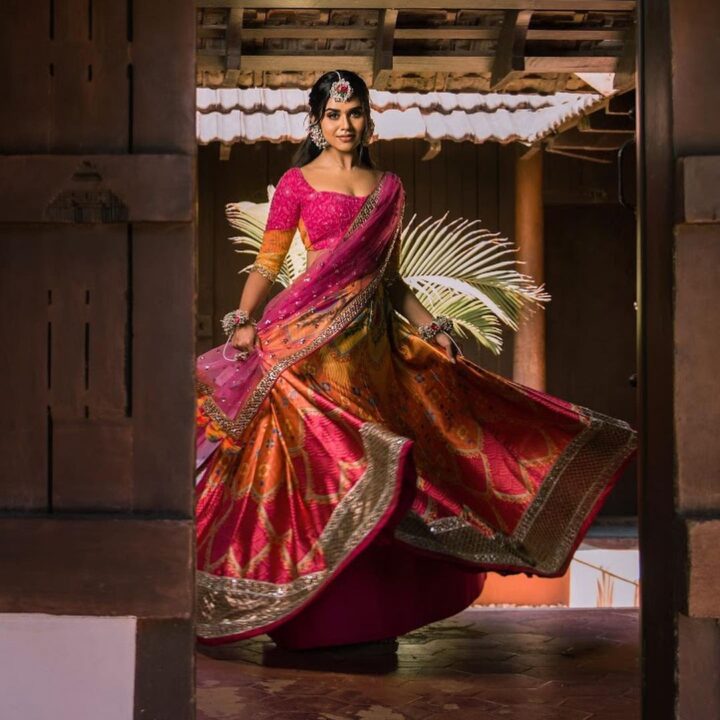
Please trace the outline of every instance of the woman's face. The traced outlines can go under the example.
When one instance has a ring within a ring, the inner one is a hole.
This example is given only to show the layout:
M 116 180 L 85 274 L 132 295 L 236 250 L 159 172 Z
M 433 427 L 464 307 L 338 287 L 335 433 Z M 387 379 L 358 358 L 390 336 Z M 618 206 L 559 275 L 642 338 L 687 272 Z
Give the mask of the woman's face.
M 345 102 L 339 102 L 329 98 L 320 122 L 320 126 L 326 139 L 332 147 L 342 152 L 353 152 L 362 141 L 366 121 L 361 101 L 355 97 Z

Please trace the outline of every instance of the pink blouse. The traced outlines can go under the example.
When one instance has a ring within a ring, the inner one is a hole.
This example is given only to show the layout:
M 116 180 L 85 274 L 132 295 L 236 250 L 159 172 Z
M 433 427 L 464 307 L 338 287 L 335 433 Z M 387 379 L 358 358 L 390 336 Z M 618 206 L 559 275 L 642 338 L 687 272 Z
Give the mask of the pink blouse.
M 299 230 L 303 243 L 308 250 L 331 248 L 342 238 L 368 196 L 355 196 L 339 192 L 315 190 L 305 179 L 300 167 L 293 167 L 284 173 L 278 182 L 271 203 L 262 244 L 252 268 L 273 281 L 281 267 L 295 232 Z

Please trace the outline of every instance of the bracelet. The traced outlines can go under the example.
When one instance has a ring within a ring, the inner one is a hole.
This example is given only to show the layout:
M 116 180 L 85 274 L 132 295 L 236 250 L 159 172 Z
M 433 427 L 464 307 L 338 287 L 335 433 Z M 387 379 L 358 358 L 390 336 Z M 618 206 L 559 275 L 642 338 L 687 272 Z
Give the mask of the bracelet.
M 250 317 L 246 310 L 238 309 L 229 312 L 222 318 L 221 323 L 223 330 L 228 337 L 232 335 L 236 328 L 249 324 L 256 326 L 256 322 L 250 319 Z
M 428 342 L 432 341 L 438 333 L 443 332 L 451 336 L 454 331 L 453 321 L 448 316 L 437 316 L 430 322 L 426 324 L 420 325 L 417 328 L 418 335 L 424 340 Z

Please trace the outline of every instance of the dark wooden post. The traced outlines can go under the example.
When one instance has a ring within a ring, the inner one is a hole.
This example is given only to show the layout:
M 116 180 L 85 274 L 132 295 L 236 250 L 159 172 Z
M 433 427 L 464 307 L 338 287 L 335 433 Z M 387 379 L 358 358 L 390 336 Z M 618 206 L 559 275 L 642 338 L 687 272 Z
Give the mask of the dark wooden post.
M 135 717 L 176 720 L 193 717 L 192 612 L 193 582 L 193 352 L 195 143 L 194 122 L 194 6 L 165 0 L 135 0 L 125 3 L 98 0 L 10 1 L 3 3 L 0 42 L 10 73 L 0 108 L 0 374 L 4 404 L 0 428 L 3 481 L 0 487 L 0 613 L 49 613 L 59 616 L 123 616 L 136 619 Z M 42 685 L 42 660 L 37 660 L 38 682 Z
M 715 119 L 720 111 L 717 68 L 720 58 L 716 29 L 720 23 L 720 6 L 711 0 L 672 0 L 667 3 L 644 3 L 640 52 L 641 83 L 640 226 L 640 416 L 642 421 L 640 522 L 643 565 L 643 718 L 720 718 L 720 623 L 720 604 L 717 581 L 720 570 L 717 548 L 720 543 L 720 451 L 714 429 L 720 421 L 720 376 L 716 370 L 720 344 L 717 323 L 720 288 L 717 282 L 720 261 L 720 202 L 717 191 L 720 174 L 720 129 Z

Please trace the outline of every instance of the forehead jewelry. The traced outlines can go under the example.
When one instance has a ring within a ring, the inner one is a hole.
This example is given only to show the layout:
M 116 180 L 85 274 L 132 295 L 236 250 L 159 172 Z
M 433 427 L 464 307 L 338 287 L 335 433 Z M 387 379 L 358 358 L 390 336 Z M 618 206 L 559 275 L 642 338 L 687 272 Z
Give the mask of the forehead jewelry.
M 331 85 L 330 90 L 330 98 L 338 102 L 347 102 L 350 97 L 354 94 L 351 85 L 347 80 L 343 79 L 339 72 L 335 71 L 338 76 L 338 80 L 334 81 Z

